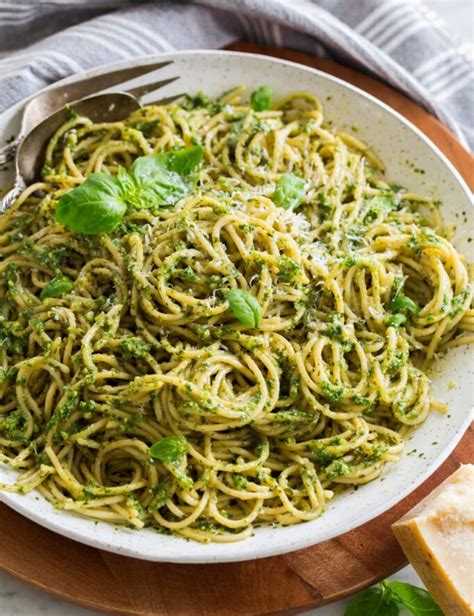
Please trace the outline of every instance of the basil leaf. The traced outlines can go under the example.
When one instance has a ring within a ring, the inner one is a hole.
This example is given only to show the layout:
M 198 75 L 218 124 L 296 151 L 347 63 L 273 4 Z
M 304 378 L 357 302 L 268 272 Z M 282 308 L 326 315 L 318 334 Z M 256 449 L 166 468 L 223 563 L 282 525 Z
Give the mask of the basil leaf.
M 115 181 L 119 186 L 122 192 L 122 194 L 125 198 L 128 195 L 133 194 L 136 188 L 134 181 L 124 167 L 119 166 L 117 173 L 115 177 Z
M 262 310 L 256 298 L 250 293 L 241 289 L 232 289 L 228 294 L 227 298 L 231 309 L 234 315 L 244 327 L 252 328 L 259 327 L 262 320 Z
M 275 204 L 286 209 L 294 210 L 303 202 L 306 190 L 306 181 L 291 173 L 284 173 L 277 181 L 274 196 Z
M 443 616 L 443 613 L 429 593 L 423 589 L 407 583 L 394 581 L 395 582 L 384 582 L 384 586 L 389 589 L 395 600 L 401 603 L 415 616 Z
M 196 172 L 199 168 L 203 155 L 203 146 L 197 145 L 188 148 L 170 152 L 163 155 L 162 156 L 166 157 L 166 165 L 169 170 L 179 174 L 187 184 L 193 184 L 197 181 Z
M 75 232 L 87 235 L 93 235 L 112 231 L 119 223 L 126 211 L 127 207 L 123 197 L 123 190 L 114 178 L 104 173 L 92 173 L 82 185 L 63 195 L 56 206 L 55 215 L 56 220 Z
M 395 314 L 385 318 L 384 320 L 384 324 L 388 327 L 397 327 L 401 326 L 406 323 L 407 319 L 406 316 L 400 313 Z
M 202 159 L 203 149 L 200 145 L 181 150 L 142 157 L 135 160 L 130 169 L 129 173 L 134 185 L 133 189 L 126 188 L 126 200 L 137 208 L 172 205 L 191 191 L 197 183 L 199 166 Z
M 268 110 L 271 105 L 272 89 L 268 86 L 260 86 L 256 91 L 252 92 L 251 97 L 251 105 L 253 110 L 258 112 Z
M 58 276 L 49 281 L 46 285 L 41 291 L 40 296 L 41 299 L 54 298 L 58 298 L 65 294 L 70 292 L 73 288 L 74 284 L 72 280 L 65 276 Z
M 170 436 L 162 439 L 151 446 L 148 451 L 150 457 L 171 464 L 177 464 L 186 453 L 187 449 L 187 439 L 183 436 Z
M 392 312 L 398 312 L 409 311 L 415 314 L 419 313 L 419 308 L 413 300 L 402 293 L 400 293 L 392 300 L 389 307 Z
M 365 590 L 357 594 L 351 601 L 344 612 L 344 616 L 399 616 L 399 609 L 397 605 L 379 585 Z
M 132 165 L 129 172 L 120 167 L 115 178 L 103 173 L 95 173 L 88 177 L 82 185 L 70 191 L 61 197 L 56 207 L 55 218 L 74 232 L 89 235 L 110 232 L 115 228 L 126 213 L 127 205 L 131 205 L 138 209 L 151 207 L 172 205 L 192 190 L 198 181 L 198 173 L 204 150 L 200 145 L 185 149 L 137 158 Z
M 126 193 L 127 201 L 137 209 L 147 208 L 155 206 L 166 206 L 174 204 L 184 196 L 188 192 L 185 183 L 179 175 L 168 170 L 165 165 L 166 160 L 163 154 L 140 157 L 134 161 L 130 169 L 130 174 L 134 182 L 134 188 Z

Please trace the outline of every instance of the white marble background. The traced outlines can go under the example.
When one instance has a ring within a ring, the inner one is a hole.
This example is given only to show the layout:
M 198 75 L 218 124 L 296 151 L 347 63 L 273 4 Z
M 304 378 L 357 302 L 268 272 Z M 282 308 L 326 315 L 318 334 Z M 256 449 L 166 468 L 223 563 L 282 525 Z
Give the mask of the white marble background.
M 5 616 L 74 616 L 98 616 L 98 613 L 78 607 L 49 596 L 26 585 L 22 582 L 5 573 L 0 572 L 0 615 Z M 425 0 L 425 3 L 443 17 L 452 33 L 472 43 L 474 39 L 474 0 Z M 348 601 L 341 601 L 329 606 L 308 612 L 308 616 L 341 616 Z M 421 582 L 410 565 L 391 578 L 416 584 L 422 586 Z M 401 612 L 402 616 L 409 613 Z

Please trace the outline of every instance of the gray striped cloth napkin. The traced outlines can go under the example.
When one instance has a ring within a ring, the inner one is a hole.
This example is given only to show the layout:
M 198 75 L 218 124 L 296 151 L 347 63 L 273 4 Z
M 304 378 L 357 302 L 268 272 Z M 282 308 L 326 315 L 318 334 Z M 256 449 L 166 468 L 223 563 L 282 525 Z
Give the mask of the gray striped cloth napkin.
M 440 19 L 419 0 L 187 0 L 168 2 L 155 0 L 0 0 L 0 111 L 52 82 L 85 69 L 127 58 L 182 49 L 219 48 L 238 39 L 301 50 L 317 56 L 329 57 L 363 70 L 385 81 L 406 94 L 434 114 L 450 128 L 465 147 L 474 147 L 473 61 L 472 46 L 451 39 Z

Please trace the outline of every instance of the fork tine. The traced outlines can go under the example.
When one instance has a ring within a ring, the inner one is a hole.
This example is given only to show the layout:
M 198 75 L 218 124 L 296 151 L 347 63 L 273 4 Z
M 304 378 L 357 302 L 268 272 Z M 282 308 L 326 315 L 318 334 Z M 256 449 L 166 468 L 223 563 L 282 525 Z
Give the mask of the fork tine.
M 119 69 L 102 75 L 98 75 L 73 82 L 53 89 L 44 93 L 47 96 L 53 94 L 57 94 L 61 104 L 75 100 L 106 89 L 148 73 L 165 67 L 174 62 L 172 60 L 163 62 L 136 66 L 124 69 Z M 38 95 L 43 97 L 43 94 Z
M 112 71 L 104 75 L 99 75 L 83 82 L 84 83 L 92 83 L 92 80 L 97 79 L 97 84 L 101 90 L 111 87 L 130 80 L 153 71 L 163 68 L 173 63 L 173 60 L 149 64 L 137 65 L 129 68 Z
M 179 79 L 181 77 L 178 76 L 159 81 L 129 89 L 125 90 L 130 94 L 138 98 L 140 98 L 145 95 L 161 88 Z
M 157 106 L 170 104 L 171 103 L 186 95 L 186 93 L 181 93 L 174 95 L 156 100 L 156 101 L 147 102 L 147 105 L 152 105 Z
M 64 104 L 78 100 L 135 78 L 165 67 L 173 63 L 172 60 L 140 65 L 129 68 L 120 69 L 104 74 L 97 75 L 56 87 L 39 94 L 26 104 L 22 121 L 22 133 L 26 133 L 47 116 L 61 108 Z

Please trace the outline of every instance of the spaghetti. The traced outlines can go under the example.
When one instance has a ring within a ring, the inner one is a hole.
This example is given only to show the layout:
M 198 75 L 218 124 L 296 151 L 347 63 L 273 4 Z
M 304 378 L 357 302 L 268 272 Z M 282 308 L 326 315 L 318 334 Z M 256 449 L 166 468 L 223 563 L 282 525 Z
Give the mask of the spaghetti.
M 473 341 L 472 294 L 464 261 L 443 234 L 439 210 L 430 200 L 385 182 L 381 163 L 364 143 L 325 124 L 321 103 L 310 93 L 294 93 L 270 108 L 252 96 L 252 106 L 241 101 L 241 87 L 213 102 L 202 95 L 169 106 L 145 106 L 122 122 L 99 124 L 75 115 L 53 136 L 46 152 L 41 181 L 30 186 L 0 219 L 0 458 L 20 472 L 14 485 L 1 488 L 25 493 L 35 489 L 56 506 L 98 520 L 140 528 L 147 526 L 199 541 L 235 541 L 249 536 L 257 524 L 289 525 L 318 518 L 336 492 L 378 477 L 386 463 L 396 461 L 410 428 L 423 422 L 433 406 L 426 369 L 451 346 Z M 140 157 L 197 146 L 204 151 L 196 185 L 171 205 L 150 208 L 136 201 L 110 232 L 89 235 L 74 232 L 54 218 L 58 202 L 97 171 L 115 177 Z M 250 314 L 249 324 L 230 306 L 230 292 L 236 289 Z

